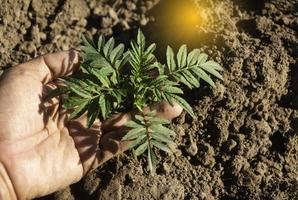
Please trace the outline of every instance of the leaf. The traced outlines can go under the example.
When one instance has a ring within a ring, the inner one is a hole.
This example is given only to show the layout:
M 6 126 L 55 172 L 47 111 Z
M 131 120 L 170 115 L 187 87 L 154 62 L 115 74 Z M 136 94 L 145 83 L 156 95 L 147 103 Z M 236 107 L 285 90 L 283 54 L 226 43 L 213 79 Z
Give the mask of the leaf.
M 168 143 L 172 143 L 172 141 L 170 137 L 164 133 L 163 134 L 155 132 L 153 134 L 152 132 L 152 137 L 157 140 L 163 142 Z
M 72 109 L 77 106 L 82 104 L 85 100 L 86 102 L 86 99 L 82 99 L 81 97 L 75 96 L 71 96 L 69 97 L 64 101 L 62 106 L 64 107 L 62 108 L 68 109 Z
M 179 74 L 178 77 L 180 78 L 176 78 L 176 80 L 182 83 L 188 87 L 188 88 L 192 89 L 192 87 L 193 89 L 192 84 L 190 84 L 188 80 L 186 80 L 184 76 Z
M 155 140 L 151 140 L 151 143 L 156 147 L 159 149 L 160 149 L 168 153 L 172 153 L 172 152 L 167 145 L 164 144 Z
M 208 83 L 213 87 L 215 87 L 215 84 L 208 74 L 206 72 L 199 68 L 193 68 L 193 71 L 202 79 Z
M 99 97 L 98 102 L 101 112 L 102 117 L 105 119 L 106 119 L 107 115 L 106 102 L 105 97 L 106 96 L 102 95 L 100 96 Z
M 141 30 L 139 28 L 137 38 L 137 43 L 141 46 L 145 46 L 145 37 Z
M 200 66 L 201 68 L 213 75 L 219 79 L 223 80 L 223 76 L 217 71 L 211 68 L 204 66 Z
M 161 125 L 152 125 L 151 127 L 150 125 L 150 130 L 151 128 L 153 132 L 161 133 L 171 136 L 171 135 L 175 135 L 175 132 Z
M 89 101 L 84 101 L 82 104 L 75 108 L 75 109 L 71 114 L 69 118 L 69 120 L 75 119 L 81 116 L 88 108 Z
M 171 96 L 173 97 L 173 100 L 174 98 L 176 102 L 185 110 L 194 118 L 196 118 L 194 113 L 190 105 L 182 98 L 176 95 Z
M 138 127 L 138 128 L 131 129 L 122 139 L 123 140 L 131 140 L 136 139 L 146 133 L 146 128 L 142 127 Z
M 150 119 L 150 121 L 153 125 L 155 123 L 162 124 L 170 124 L 170 121 L 168 120 L 156 117 L 154 117 Z
M 183 92 L 180 88 L 172 86 L 168 86 L 168 88 L 167 86 L 165 91 L 169 93 L 178 94 L 183 94 Z
M 145 138 L 146 138 L 146 135 L 142 135 L 140 136 L 135 140 L 134 140 L 130 146 L 129 147 L 129 148 L 133 148 L 143 143 Z
M 151 54 L 155 51 L 156 47 L 156 44 L 154 43 L 152 43 L 147 49 L 144 54 L 145 58 L 146 57 L 150 54 Z
M 98 54 L 98 51 L 96 50 L 94 42 L 90 39 L 85 37 L 86 36 L 82 35 L 82 40 L 84 44 L 84 45 L 83 49 L 85 53 L 89 53 Z
M 170 72 L 174 71 L 176 68 L 176 64 L 175 62 L 173 49 L 169 46 L 167 48 L 166 58 L 167 56 L 167 64 L 169 71 Z
M 150 126 L 150 129 L 153 129 L 151 130 L 157 133 L 162 134 L 170 138 L 170 136 L 172 136 L 176 135 L 175 132 L 170 129 L 165 127 L 160 124 L 156 125 L 154 125 Z
M 215 70 L 222 71 L 224 70 L 217 62 L 210 60 L 204 63 L 200 64 L 200 68 L 202 66 L 207 68 L 211 68 Z
M 70 82 L 66 83 L 69 85 L 71 91 L 84 98 L 90 99 L 91 97 L 92 99 L 92 95 L 88 92 L 78 85 Z
M 89 67 L 85 68 L 87 69 L 89 73 L 95 76 L 102 84 L 104 86 L 109 88 L 111 83 L 110 82 L 107 76 L 110 69 L 111 71 L 111 68 L 104 68 L 102 69 L 104 70 L 95 68 Z M 106 71 L 107 70 L 109 71 Z
M 114 64 L 115 64 L 117 60 L 121 57 L 124 51 L 124 46 L 123 44 L 119 44 L 117 47 L 112 50 L 110 57 L 111 62 Z
M 186 45 L 182 45 L 179 49 L 177 55 L 177 59 L 179 68 L 182 68 L 186 66 L 187 62 L 187 47 Z
M 134 151 L 136 156 L 138 156 L 144 153 L 148 148 L 148 141 L 145 141 L 144 143 L 137 147 L 138 148 L 134 150 L 136 151 Z
M 99 114 L 99 109 L 97 105 L 96 100 L 94 100 L 91 104 L 88 109 L 87 118 L 87 127 L 90 128 L 94 123 L 94 122 L 97 118 Z
M 110 38 L 106 44 L 105 45 L 103 49 L 104 54 L 107 59 L 111 53 L 111 52 L 114 47 L 114 42 L 115 44 L 114 38 Z
M 156 157 L 154 153 L 150 148 L 147 153 L 148 153 L 147 158 L 148 165 L 148 169 L 151 173 L 151 174 L 155 173 L 155 170 L 157 161 Z
M 200 65 L 206 62 L 208 58 L 208 55 L 204 53 L 201 53 L 197 59 L 197 65 Z
M 195 65 L 200 54 L 200 51 L 197 49 L 192 50 L 188 55 L 187 60 L 187 66 L 190 66 Z
M 143 117 L 139 115 L 135 115 L 135 118 L 140 121 L 143 122 L 144 120 L 144 118 Z
M 119 72 L 120 71 L 124 65 L 128 62 L 130 58 L 130 54 L 128 50 L 127 52 L 124 53 L 122 58 L 121 60 L 117 60 L 115 64 L 116 70 L 117 68 Z
M 102 51 L 100 50 L 104 47 L 105 43 L 105 38 L 101 35 L 98 39 L 97 48 L 100 53 Z
M 87 67 L 99 68 L 99 69 L 104 67 L 108 67 L 107 66 L 112 68 L 111 64 L 106 60 L 107 59 L 101 56 L 102 55 L 97 55 L 96 58 L 92 59 L 92 60 Z
M 187 81 L 195 87 L 197 88 L 201 85 L 200 84 L 196 77 L 193 76 L 192 73 L 187 70 L 184 71 L 184 76 Z
M 129 121 L 124 125 L 127 127 L 132 128 L 136 128 L 143 127 L 143 125 L 139 124 L 134 121 L 131 120 Z

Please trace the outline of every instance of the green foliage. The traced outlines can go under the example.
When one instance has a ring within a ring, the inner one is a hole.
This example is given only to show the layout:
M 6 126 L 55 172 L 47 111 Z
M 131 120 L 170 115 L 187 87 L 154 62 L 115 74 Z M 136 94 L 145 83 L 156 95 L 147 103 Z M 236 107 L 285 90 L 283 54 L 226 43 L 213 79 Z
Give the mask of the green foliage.
M 222 76 L 219 72 L 224 69 L 214 61 L 208 60 L 208 56 L 197 49 L 195 49 L 188 53 L 186 45 L 182 45 L 178 51 L 176 56 L 171 47 L 168 47 L 166 52 L 167 64 L 163 65 L 159 63 L 153 53 L 156 47 L 155 43 L 147 46 L 145 37 L 140 30 L 137 36 L 137 40 L 131 42 L 131 46 L 126 52 L 123 43 L 116 46 L 113 37 L 106 42 L 104 37 L 100 37 L 96 43 L 84 37 L 83 38 L 84 45 L 82 48 L 83 63 L 79 72 L 71 76 L 62 78 L 66 85 L 55 90 L 51 96 L 56 96 L 66 92 L 68 98 L 65 99 L 63 104 L 64 108 L 73 110 L 70 119 L 74 119 L 86 113 L 89 128 L 97 118 L 105 119 L 114 113 L 118 113 L 128 109 L 130 110 L 134 109 L 138 110 L 140 114 L 136 115 L 134 120 L 128 122 L 126 125 L 129 129 L 128 133 L 121 139 L 132 141 L 131 149 L 133 147 L 136 157 L 147 152 L 148 169 L 153 173 L 157 160 L 154 149 L 158 149 L 166 152 L 171 153 L 170 145 L 174 143 L 173 140 L 174 132 L 166 127 L 170 122 L 163 119 L 159 119 L 154 112 L 144 113 L 143 109 L 152 103 L 164 100 L 168 102 L 172 105 L 176 102 L 182 106 L 192 117 L 196 117 L 191 106 L 182 98 L 183 92 L 181 88 L 182 83 L 191 89 L 200 87 L 200 78 L 215 88 L 215 85 L 210 74 L 222 80 Z

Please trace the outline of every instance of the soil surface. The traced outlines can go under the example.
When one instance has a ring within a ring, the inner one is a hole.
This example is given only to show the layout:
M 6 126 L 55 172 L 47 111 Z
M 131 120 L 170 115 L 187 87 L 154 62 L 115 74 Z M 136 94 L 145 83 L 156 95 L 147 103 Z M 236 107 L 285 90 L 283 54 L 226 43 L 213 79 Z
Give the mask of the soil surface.
M 159 47 L 158 56 L 162 58 L 167 43 L 176 48 L 186 42 L 190 48 L 201 48 L 224 67 L 224 81 L 217 81 L 215 90 L 202 83 L 202 88 L 192 91 L 186 91 L 186 98 L 194 108 L 197 118 L 193 119 L 184 113 L 170 125 L 179 133 L 175 140 L 180 150 L 169 156 L 159 152 L 159 163 L 156 176 L 149 176 L 145 169 L 145 158 L 135 159 L 130 151 L 108 162 L 79 182 L 62 191 L 40 199 L 58 200 L 87 199 L 93 200 L 126 199 L 142 199 L 187 200 L 204 199 L 208 200 L 243 199 L 298 199 L 298 23 L 298 0 L 277 0 L 273 1 L 257 0 L 196 0 L 200 14 L 200 21 L 194 21 L 198 26 L 185 27 L 193 24 L 174 23 L 185 15 L 188 9 L 178 11 L 175 7 L 195 7 L 193 2 L 176 0 L 25 0 L 2 0 L 0 10 L 0 64 L 3 68 L 12 66 L 41 54 L 77 47 L 82 33 L 96 38 L 99 34 L 114 35 L 118 40 L 127 43 L 135 35 L 137 27 L 141 26 L 149 40 L 157 42 Z

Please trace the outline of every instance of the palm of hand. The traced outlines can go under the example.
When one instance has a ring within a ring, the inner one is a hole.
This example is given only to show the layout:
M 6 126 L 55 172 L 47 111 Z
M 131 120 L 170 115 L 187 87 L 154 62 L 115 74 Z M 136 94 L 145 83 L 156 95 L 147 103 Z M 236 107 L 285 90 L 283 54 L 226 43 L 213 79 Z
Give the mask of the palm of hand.
M 18 66 L 14 67 L 0 79 L 0 176 L 2 167 L 8 175 L 15 194 L 18 199 L 26 199 L 45 195 L 67 186 L 72 183 L 79 181 L 86 173 L 112 157 L 118 153 L 127 149 L 127 144 L 119 141 L 122 133 L 119 128 L 129 119 L 129 115 L 121 115 L 106 123 L 109 130 L 106 134 L 102 135 L 100 130 L 102 126 L 99 122 L 95 123 L 91 129 L 85 129 L 85 117 L 67 123 L 67 112 L 59 107 L 60 99 L 55 99 L 50 102 L 44 102 L 44 97 L 49 90 L 56 85 L 51 81 L 60 76 L 64 76 L 73 72 L 77 65 L 78 59 L 76 51 L 69 51 L 43 56 Z M 172 118 L 180 114 L 181 108 L 175 108 L 173 114 L 169 106 L 162 106 L 166 108 L 161 108 L 161 117 Z M 162 113 L 170 113 L 170 115 L 163 116 Z

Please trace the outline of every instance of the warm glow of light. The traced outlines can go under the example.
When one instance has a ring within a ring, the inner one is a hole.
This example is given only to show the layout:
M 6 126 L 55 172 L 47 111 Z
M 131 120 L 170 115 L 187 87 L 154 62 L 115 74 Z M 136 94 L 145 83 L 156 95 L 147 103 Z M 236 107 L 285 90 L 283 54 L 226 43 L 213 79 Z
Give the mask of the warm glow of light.
M 190 30 L 194 29 L 199 26 L 203 24 L 202 18 L 197 7 L 191 4 L 188 4 L 184 5 L 177 5 L 173 8 L 171 10 L 172 14 L 173 12 L 173 17 L 172 19 L 177 26 L 178 27 L 185 29 Z
M 152 10 L 152 16 L 154 17 L 155 21 L 149 24 L 148 24 L 146 33 L 151 42 L 157 43 L 158 47 L 156 51 L 159 51 L 156 53 L 163 56 L 168 44 L 176 50 L 183 44 L 187 44 L 188 50 L 196 48 L 203 44 L 207 44 L 212 41 L 212 35 L 208 33 L 216 26 L 219 19 L 217 13 L 217 8 L 210 1 L 202 0 L 160 0 L 160 3 L 156 5 L 156 8 Z
M 204 10 L 197 6 L 194 0 L 161 0 L 161 4 L 162 6 L 156 16 L 156 27 L 154 27 L 155 31 L 159 38 L 164 38 L 171 43 L 175 44 L 176 43 L 180 43 L 180 41 L 187 42 L 191 41 L 195 37 L 197 37 L 198 28 L 203 26 L 205 22 L 205 19 L 203 14 Z

